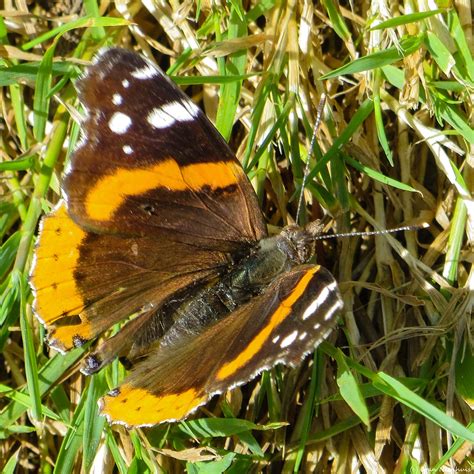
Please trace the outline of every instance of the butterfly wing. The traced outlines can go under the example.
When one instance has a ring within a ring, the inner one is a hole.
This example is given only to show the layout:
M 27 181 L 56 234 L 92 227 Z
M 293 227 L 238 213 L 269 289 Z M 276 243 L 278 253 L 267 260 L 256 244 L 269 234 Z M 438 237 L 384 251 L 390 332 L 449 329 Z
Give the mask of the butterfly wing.
M 223 252 L 209 251 L 198 246 L 145 236 L 123 238 L 117 235 L 88 232 L 74 222 L 69 216 L 63 203 L 43 220 L 39 239 L 35 252 L 35 261 L 30 280 L 35 296 L 33 309 L 49 330 L 50 345 L 63 351 L 93 339 L 110 327 L 136 312 L 155 312 L 162 302 L 181 289 L 197 282 L 215 277 L 227 264 L 228 255 Z
M 238 161 L 222 138 L 204 115 L 156 66 L 142 57 L 117 48 L 103 51 L 78 84 L 79 94 L 87 112 L 83 139 L 74 153 L 63 185 L 68 208 L 61 206 L 44 219 L 30 281 L 35 294 L 34 310 L 50 330 L 51 344 L 60 350 L 66 350 L 94 338 L 113 325 L 134 313 L 150 315 L 169 297 L 187 287 L 214 278 L 241 253 L 265 235 L 266 231 L 254 192 Z
M 122 49 L 105 49 L 78 84 L 79 96 L 87 112 L 83 128 L 84 138 L 71 160 L 71 167 L 64 184 L 69 213 L 76 222 L 87 230 L 132 235 L 146 235 L 199 245 L 206 248 L 232 251 L 238 243 L 258 240 L 267 234 L 255 194 L 240 164 L 223 139 L 200 109 L 152 63 L 141 56 Z
M 279 277 L 260 295 L 194 337 L 150 351 L 145 360 L 137 365 L 121 386 L 102 399 L 102 412 L 111 421 L 131 426 L 152 425 L 167 421 L 180 420 L 208 400 L 210 396 L 246 382 L 263 370 L 279 363 L 295 365 L 329 333 L 335 324 L 337 313 L 342 307 L 342 302 L 336 282 L 330 273 L 322 267 L 311 265 L 297 267 Z

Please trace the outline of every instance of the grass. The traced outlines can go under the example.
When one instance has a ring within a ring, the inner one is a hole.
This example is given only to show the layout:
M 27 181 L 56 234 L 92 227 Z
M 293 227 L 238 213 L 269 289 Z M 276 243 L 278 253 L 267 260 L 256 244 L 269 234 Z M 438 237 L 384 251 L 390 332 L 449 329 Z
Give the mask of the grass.
M 449 8 L 432 11 L 384 12 L 378 2 L 352 2 L 354 10 L 331 1 L 317 2 L 230 2 L 210 10 L 205 3 L 170 4 L 158 10 L 146 9 L 150 2 L 136 2 L 130 12 L 122 2 L 113 7 L 88 0 L 80 12 L 43 11 L 40 2 L 30 2 L 28 11 L 3 10 L 0 20 L 1 59 L 0 64 L 2 147 L 0 165 L 0 345 L 0 468 L 5 472 L 64 472 L 114 469 L 119 472 L 295 472 L 302 471 L 415 472 L 430 468 L 472 469 L 472 417 L 474 360 L 471 317 L 474 295 L 472 240 L 474 234 L 472 97 L 474 80 L 471 11 Z M 277 367 L 246 385 L 213 400 L 185 422 L 132 431 L 109 426 L 97 413 L 97 399 L 124 374 L 118 363 L 87 379 L 77 372 L 84 348 L 60 355 L 45 349 L 43 328 L 31 313 L 32 297 L 27 280 L 39 218 L 59 199 L 60 177 L 80 130 L 73 118 L 78 105 L 72 81 L 102 45 L 123 45 L 153 56 L 200 103 L 241 160 L 255 188 L 271 230 L 294 220 L 320 94 L 326 91 L 328 99 L 308 175 L 302 221 L 320 218 L 337 232 L 391 228 L 403 224 L 429 222 L 428 229 L 372 238 L 346 238 L 320 245 L 319 261 L 332 271 L 340 283 L 345 305 L 338 330 L 295 370 Z

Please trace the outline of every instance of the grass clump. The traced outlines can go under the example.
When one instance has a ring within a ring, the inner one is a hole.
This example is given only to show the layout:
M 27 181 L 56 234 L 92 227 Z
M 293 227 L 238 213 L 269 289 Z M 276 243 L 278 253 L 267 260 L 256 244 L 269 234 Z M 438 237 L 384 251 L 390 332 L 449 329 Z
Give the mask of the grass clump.
M 229 2 L 219 7 L 201 3 L 104 2 L 88 1 L 75 10 L 60 2 L 29 2 L 27 11 L 6 4 L 0 18 L 1 151 L 0 170 L 0 340 L 2 355 L 0 362 L 0 467 L 5 472 L 101 470 L 156 472 L 336 471 L 385 472 L 432 469 L 471 469 L 473 383 L 472 312 L 474 289 L 471 245 L 474 233 L 472 100 L 474 77 L 470 7 L 433 10 L 386 11 L 379 2 L 280 2 L 266 1 Z M 83 348 L 62 355 L 48 352 L 43 343 L 44 330 L 31 313 L 32 296 L 27 281 L 40 216 L 58 202 L 60 178 L 80 130 L 74 119 L 78 103 L 73 81 L 103 45 L 120 45 L 154 58 L 200 104 L 239 157 L 254 186 L 271 229 L 295 221 L 299 193 L 304 192 L 305 203 L 300 222 L 321 218 L 338 232 L 383 229 L 427 221 L 429 229 L 390 236 L 348 238 L 319 246 L 319 261 L 333 272 L 340 284 L 345 304 L 340 326 L 318 350 L 296 369 L 275 368 L 248 384 L 217 398 L 185 422 L 129 432 L 108 426 L 97 412 L 97 401 L 121 370 L 117 364 L 87 379 L 77 371 Z M 308 175 L 304 177 L 311 131 L 321 93 L 329 95 Z

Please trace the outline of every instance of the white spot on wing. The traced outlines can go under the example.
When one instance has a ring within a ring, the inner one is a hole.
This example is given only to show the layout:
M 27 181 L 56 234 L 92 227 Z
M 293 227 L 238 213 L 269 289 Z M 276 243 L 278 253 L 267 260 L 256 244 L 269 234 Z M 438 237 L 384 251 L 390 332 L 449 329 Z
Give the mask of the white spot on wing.
M 124 153 L 128 155 L 132 154 L 133 152 L 133 151 L 132 147 L 128 145 L 124 145 L 122 148 Z
M 130 84 L 130 82 L 126 79 L 125 78 L 122 82 L 122 86 L 125 88 L 128 88 Z
M 114 105 L 121 105 L 123 101 L 123 97 L 120 94 L 116 93 L 115 93 L 112 98 L 112 101 Z
M 164 108 L 154 108 L 149 114 L 147 118 L 148 123 L 155 128 L 159 129 L 163 129 L 168 127 L 175 123 L 176 119 L 165 111 Z
M 176 122 L 181 122 L 192 121 L 198 114 L 199 110 L 195 105 L 191 106 L 191 102 L 181 103 L 183 102 L 173 101 L 158 108 L 154 108 L 147 118 L 147 120 L 154 128 L 161 129 L 166 128 L 172 125 Z
M 115 112 L 109 121 L 108 125 L 111 131 L 117 134 L 123 134 L 127 131 L 130 126 L 132 122 L 131 118 L 127 115 L 120 112 Z
M 321 304 L 329 297 L 330 293 L 335 289 L 336 283 L 334 282 L 329 285 L 323 288 L 315 300 L 314 299 L 308 307 L 307 307 L 302 316 L 302 319 L 305 320 L 312 316 Z
M 339 300 L 337 300 L 333 306 L 328 309 L 325 315 L 324 319 L 327 321 L 331 319 L 334 313 L 342 308 L 342 302 Z
M 183 103 L 184 106 L 192 116 L 192 117 L 196 118 L 199 115 L 200 111 L 199 107 L 193 102 L 190 100 L 187 101 Z
M 150 64 L 148 64 L 142 68 L 137 69 L 130 74 L 135 78 L 141 80 L 145 79 L 149 79 L 154 77 L 159 74 L 158 70 L 153 66 Z
M 276 335 L 272 340 L 273 343 L 277 343 L 280 338 L 280 335 Z
M 307 336 L 308 334 L 307 332 L 303 332 L 299 335 L 298 339 L 300 340 L 304 340 Z
M 295 340 L 298 334 L 298 331 L 295 330 L 281 341 L 280 346 L 281 348 L 285 348 L 292 344 Z

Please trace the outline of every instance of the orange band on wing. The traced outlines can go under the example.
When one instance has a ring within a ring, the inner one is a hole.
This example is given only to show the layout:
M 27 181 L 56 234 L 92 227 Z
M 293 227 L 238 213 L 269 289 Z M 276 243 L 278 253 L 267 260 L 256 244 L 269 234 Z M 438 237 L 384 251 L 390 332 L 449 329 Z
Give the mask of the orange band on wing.
M 110 420 L 124 423 L 129 426 L 152 425 L 161 423 L 165 421 L 172 421 L 182 419 L 194 409 L 207 401 L 208 397 L 200 395 L 195 389 L 191 388 L 181 393 L 166 394 L 159 396 L 152 393 L 144 389 L 136 388 L 129 384 L 125 384 L 120 387 L 120 393 L 116 396 L 112 396 L 108 395 L 103 398 L 103 404 L 101 410 L 102 414 L 108 416 Z
M 74 273 L 78 265 L 80 244 L 87 234 L 67 215 L 66 207 L 62 205 L 44 219 L 38 246 L 36 250 L 36 263 L 32 273 L 31 280 L 36 292 L 35 304 L 34 309 L 45 324 L 50 325 L 67 315 L 76 315 L 80 313 L 85 305 L 80 292 L 75 282 Z
M 308 271 L 301 279 L 288 297 L 284 300 L 273 314 L 268 323 L 250 342 L 245 349 L 233 360 L 224 364 L 218 372 L 216 376 L 218 380 L 223 380 L 233 375 L 255 357 L 255 356 L 261 349 L 270 336 L 273 330 L 281 323 L 282 323 L 291 312 L 294 304 L 304 292 L 314 275 L 319 269 L 318 265 Z
M 115 211 L 123 204 L 127 197 L 140 195 L 156 188 L 164 188 L 174 191 L 183 191 L 188 190 L 199 191 L 206 187 L 212 190 L 218 190 L 238 183 L 244 171 L 233 162 L 215 162 L 199 163 L 185 166 L 181 166 L 174 160 L 170 158 L 146 168 L 128 169 L 119 167 L 113 174 L 107 175 L 96 183 L 92 190 L 87 194 L 85 206 L 89 218 L 98 221 L 106 221 L 110 219 Z

